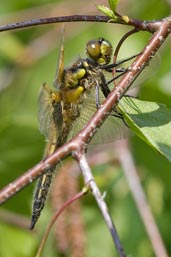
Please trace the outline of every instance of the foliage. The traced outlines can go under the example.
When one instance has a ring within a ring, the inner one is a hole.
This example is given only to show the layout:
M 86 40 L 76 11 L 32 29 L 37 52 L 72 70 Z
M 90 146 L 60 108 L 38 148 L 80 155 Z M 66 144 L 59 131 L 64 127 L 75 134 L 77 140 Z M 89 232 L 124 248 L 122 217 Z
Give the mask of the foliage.
M 171 144 L 170 138 L 171 128 L 171 111 L 164 106 L 164 105 L 153 102 L 142 101 L 128 97 L 124 97 L 119 104 L 119 109 L 123 114 L 127 122 L 129 127 L 142 139 L 154 149 L 164 156 L 171 162 L 170 150 Z
M 110 0 L 108 1 L 110 8 L 106 7 L 108 6 L 101 5 L 97 5 L 97 7 L 101 12 L 107 16 L 109 16 L 112 20 L 116 21 L 118 20 L 118 16 L 115 14 L 118 2 L 120 1 L 117 0 Z

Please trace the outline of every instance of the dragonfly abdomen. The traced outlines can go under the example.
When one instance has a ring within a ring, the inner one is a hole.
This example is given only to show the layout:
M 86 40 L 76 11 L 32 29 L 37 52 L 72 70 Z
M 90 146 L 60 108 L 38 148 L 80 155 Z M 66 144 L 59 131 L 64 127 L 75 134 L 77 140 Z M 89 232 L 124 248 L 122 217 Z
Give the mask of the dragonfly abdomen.
M 55 166 L 51 166 L 45 173 L 45 174 L 40 177 L 36 191 L 36 193 L 34 199 L 33 206 L 33 210 L 31 220 L 30 229 L 33 229 L 40 215 L 42 210 L 44 207 L 45 202 L 47 197 L 48 191 L 51 184 L 51 183 L 55 168 Z

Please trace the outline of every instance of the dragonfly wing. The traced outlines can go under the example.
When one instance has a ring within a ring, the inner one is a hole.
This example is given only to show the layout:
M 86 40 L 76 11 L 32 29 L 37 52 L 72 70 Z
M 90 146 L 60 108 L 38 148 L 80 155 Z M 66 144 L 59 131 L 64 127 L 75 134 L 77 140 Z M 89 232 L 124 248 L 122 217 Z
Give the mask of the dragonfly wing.
M 40 130 L 43 135 L 45 135 L 49 145 L 51 144 L 57 146 L 57 140 L 60 141 L 59 139 L 61 135 L 62 131 L 62 121 L 63 123 L 62 114 L 62 110 L 61 103 L 62 102 L 58 101 L 55 102 L 54 97 L 59 97 L 58 92 L 52 91 L 45 83 L 41 89 L 39 96 L 39 118 Z M 52 152 L 52 150 L 49 151 Z
M 117 140 L 123 138 L 127 137 L 128 133 L 128 130 L 122 119 L 117 117 L 113 116 L 113 114 L 111 113 L 102 125 L 97 131 L 95 135 L 91 141 L 91 144 L 97 144 L 112 143 Z
M 58 62 L 57 66 L 56 73 L 54 81 L 54 86 L 57 90 L 60 86 L 62 81 L 63 72 L 64 70 L 64 32 L 62 32 L 61 42 L 60 45 L 60 49 L 59 53 Z
M 55 150 L 60 144 L 60 140 L 62 132 L 62 121 L 63 123 L 62 114 L 62 110 L 60 101 L 55 101 L 55 95 L 57 100 L 58 93 L 53 91 L 45 84 L 44 84 L 40 91 L 39 98 L 39 116 L 40 130 L 42 134 L 44 134 L 48 142 L 46 148 L 44 156 L 45 158 L 52 154 Z M 33 204 L 32 218 L 31 219 L 30 229 L 33 229 L 40 215 L 45 203 L 54 172 L 56 165 L 48 167 L 46 171 L 39 179 L 37 187 L 35 192 Z
M 39 121 L 40 131 L 45 136 L 47 140 L 49 138 L 51 123 L 53 123 L 53 113 L 54 109 L 52 105 L 52 97 L 51 99 L 52 90 L 45 84 L 43 84 L 42 88 L 41 88 L 38 100 L 39 106 L 38 117 Z
M 90 143 L 93 144 L 100 144 L 109 143 L 116 140 L 127 136 L 127 128 L 124 123 L 123 120 L 117 117 L 113 116 L 116 113 L 112 112 L 108 117 L 102 125 L 97 131 Z M 73 124 L 73 128 L 70 134 L 69 135 L 68 139 L 70 139 L 75 135 L 84 127 L 94 114 L 97 110 L 95 100 L 95 92 L 91 91 L 91 92 L 85 100 L 81 107 L 80 112 L 80 116 Z M 100 102 L 103 103 L 104 99 L 101 92 L 100 93 Z

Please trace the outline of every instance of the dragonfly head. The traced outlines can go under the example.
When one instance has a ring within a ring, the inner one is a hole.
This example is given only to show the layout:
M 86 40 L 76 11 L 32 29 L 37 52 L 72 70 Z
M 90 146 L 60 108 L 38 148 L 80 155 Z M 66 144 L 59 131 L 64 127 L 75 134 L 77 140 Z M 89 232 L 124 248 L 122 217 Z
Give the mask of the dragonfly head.
M 89 57 L 96 63 L 99 65 L 105 65 L 109 63 L 110 63 L 111 58 L 112 54 L 112 50 L 113 50 L 111 43 L 103 38 L 100 38 L 96 40 L 92 40 L 87 43 L 86 48 L 86 52 L 88 56 Z

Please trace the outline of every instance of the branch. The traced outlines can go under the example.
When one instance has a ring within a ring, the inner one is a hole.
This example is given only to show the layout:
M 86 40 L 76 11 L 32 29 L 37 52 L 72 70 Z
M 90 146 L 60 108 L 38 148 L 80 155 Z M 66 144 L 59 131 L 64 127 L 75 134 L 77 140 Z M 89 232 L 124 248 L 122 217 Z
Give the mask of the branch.
M 142 21 L 128 18 L 126 22 L 123 18 L 122 20 L 122 16 L 118 15 L 119 19 L 120 20 L 114 21 L 116 20 L 111 20 L 111 18 L 107 16 L 93 15 L 73 15 L 69 16 L 49 17 L 48 18 L 34 19 L 21 22 L 18 22 L 0 26 L 0 32 L 11 30 L 13 30 L 30 27 L 44 25 L 56 23 L 71 22 L 107 22 L 121 24 L 126 25 L 133 26 L 138 30 L 143 30 L 148 31 L 153 33 L 159 26 L 161 22 L 162 21 Z
M 59 160 L 64 158 L 73 152 L 81 152 L 83 148 L 85 148 L 87 143 L 91 140 L 97 129 L 102 124 L 114 107 L 129 88 L 136 78 L 142 71 L 149 62 L 154 55 L 162 44 L 166 39 L 168 35 L 171 31 L 171 17 L 169 17 L 157 23 L 153 26 L 158 30 L 153 35 L 149 42 L 145 47 L 140 55 L 136 59 L 130 68 L 128 72 L 124 74 L 122 78 L 116 87 L 112 91 L 103 104 L 95 113 L 92 118 L 87 124 L 80 132 L 77 136 L 76 136 L 69 142 L 58 149 L 54 154 L 50 156 L 45 160 L 42 161 L 31 169 L 29 170 L 20 177 L 11 183 L 0 191 L 0 204 L 6 201 L 10 198 L 17 192 L 21 190 L 30 183 L 45 172 L 47 167 L 50 165 L 57 164 Z
M 84 178 L 85 185 L 89 185 L 90 189 L 92 190 L 93 196 L 94 196 L 99 207 L 106 223 L 112 236 L 112 238 L 115 244 L 116 248 L 117 251 L 120 257 L 126 257 L 118 235 L 114 224 L 110 215 L 106 204 L 104 200 L 104 198 L 101 194 L 95 182 L 90 168 L 84 155 L 75 154 L 75 158 L 76 158 L 78 162 Z
M 67 207 L 77 200 L 83 196 L 87 193 L 88 193 L 88 188 L 83 188 L 83 190 L 78 193 L 74 196 L 65 202 L 54 215 L 51 220 L 44 234 L 40 244 L 37 252 L 35 257 L 40 257 L 46 242 L 50 232 L 54 224 L 57 220 L 59 217 Z

